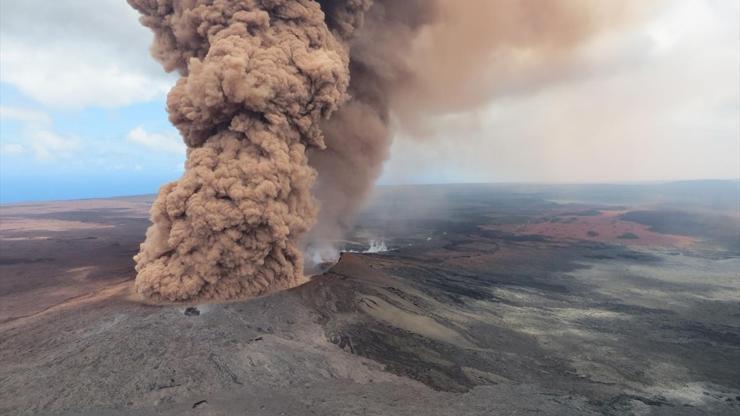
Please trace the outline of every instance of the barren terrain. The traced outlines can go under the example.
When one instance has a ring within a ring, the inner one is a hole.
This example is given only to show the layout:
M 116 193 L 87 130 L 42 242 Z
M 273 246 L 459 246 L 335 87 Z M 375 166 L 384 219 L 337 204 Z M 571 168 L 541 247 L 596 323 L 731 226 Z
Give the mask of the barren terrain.
M 390 251 L 378 253 L 344 253 L 338 264 L 301 287 L 253 300 L 217 305 L 144 306 L 132 292 L 133 256 L 147 226 L 148 197 L 10 205 L 0 206 L 0 414 L 162 414 L 339 415 L 560 414 L 733 415 L 740 412 L 740 271 L 738 212 L 732 196 L 736 183 L 719 188 L 722 204 L 708 207 L 699 192 L 696 201 L 666 196 L 684 194 L 668 187 L 659 201 L 651 199 L 656 190 L 614 193 L 607 186 L 584 190 L 495 186 L 428 186 L 380 189 L 342 248 L 362 252 L 372 240 L 384 241 Z

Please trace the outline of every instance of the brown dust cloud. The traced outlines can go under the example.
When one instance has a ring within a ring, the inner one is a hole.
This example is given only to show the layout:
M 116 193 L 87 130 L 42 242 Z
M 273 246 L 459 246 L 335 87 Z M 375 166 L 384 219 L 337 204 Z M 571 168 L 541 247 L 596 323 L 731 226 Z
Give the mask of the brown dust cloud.
M 402 130 L 423 138 L 426 120 L 439 115 L 468 111 L 509 90 L 530 88 L 567 69 L 575 50 L 592 37 L 635 17 L 634 4 L 622 1 L 593 2 L 589 0 L 317 0 L 127 0 L 141 14 L 140 21 L 155 33 L 151 53 L 167 71 L 178 71 L 180 78 L 167 97 L 168 116 L 188 146 L 185 172 L 179 180 L 162 186 L 151 210 L 152 223 L 137 255 L 135 289 L 147 301 L 215 301 L 248 298 L 299 285 L 305 280 L 303 252 L 338 240 L 352 225 L 353 218 L 381 172 L 394 132 Z

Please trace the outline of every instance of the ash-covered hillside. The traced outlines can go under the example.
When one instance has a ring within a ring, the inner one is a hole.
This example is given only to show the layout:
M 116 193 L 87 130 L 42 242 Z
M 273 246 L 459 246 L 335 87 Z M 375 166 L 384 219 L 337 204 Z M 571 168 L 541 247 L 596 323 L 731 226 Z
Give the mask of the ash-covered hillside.
M 666 201 L 575 202 L 514 187 L 480 186 L 381 188 L 349 238 L 336 244 L 348 250 L 336 266 L 302 286 L 261 298 L 224 304 L 155 306 L 141 303 L 132 293 L 133 255 L 146 227 L 149 197 L 1 206 L 0 221 L 0 414 L 253 414 L 258 415 L 469 414 L 474 415 L 530 413 L 570 415 L 617 414 L 694 415 L 736 414 L 740 409 L 740 314 L 740 259 L 725 240 L 715 237 L 714 219 L 699 233 L 668 227 L 666 215 L 660 224 L 647 224 L 649 213 L 665 209 Z M 731 211 L 673 204 L 670 211 L 703 218 L 725 218 L 728 230 L 738 225 Z M 364 252 L 372 240 L 383 243 L 387 251 Z

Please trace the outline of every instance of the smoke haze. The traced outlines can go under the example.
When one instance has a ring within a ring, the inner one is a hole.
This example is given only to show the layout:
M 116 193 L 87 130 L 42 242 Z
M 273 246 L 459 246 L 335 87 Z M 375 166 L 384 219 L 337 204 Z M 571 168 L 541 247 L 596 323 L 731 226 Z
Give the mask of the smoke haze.
M 372 3 L 359 28 L 349 42 L 351 79 L 349 90 L 351 100 L 322 125 L 326 138 L 327 149 L 310 152 L 310 162 L 319 174 L 315 193 L 321 204 L 318 222 L 307 238 L 308 248 L 331 253 L 326 246 L 343 235 L 352 225 L 352 219 L 381 172 L 383 162 L 388 159 L 393 131 L 403 131 L 411 139 L 443 134 L 443 126 L 433 120 L 445 115 L 468 111 L 484 104 L 493 96 L 530 88 L 562 75 L 573 62 L 575 49 L 594 35 L 632 20 L 641 14 L 633 2 L 573 0 L 540 2 L 535 0 L 475 0 L 462 2 L 451 0 L 377 0 Z M 342 32 L 342 18 L 348 15 L 346 5 L 356 2 L 321 1 L 331 28 Z M 445 130 L 458 140 L 460 125 Z
M 404 130 L 423 137 L 426 118 L 476 108 L 493 95 L 529 87 L 567 69 L 571 53 L 594 34 L 622 21 L 627 14 L 624 2 L 595 3 L 587 0 L 538 1 L 366 0 L 182 0 L 128 0 L 142 15 L 141 21 L 156 33 L 152 53 L 167 71 L 178 70 L 182 76 L 167 98 L 169 117 L 188 145 L 186 171 L 180 180 L 163 186 L 151 211 L 152 225 L 138 255 L 136 289 L 146 298 L 158 301 L 246 298 L 297 285 L 304 279 L 302 251 L 332 243 L 351 227 L 353 217 L 381 171 L 383 162 L 388 158 L 393 131 Z

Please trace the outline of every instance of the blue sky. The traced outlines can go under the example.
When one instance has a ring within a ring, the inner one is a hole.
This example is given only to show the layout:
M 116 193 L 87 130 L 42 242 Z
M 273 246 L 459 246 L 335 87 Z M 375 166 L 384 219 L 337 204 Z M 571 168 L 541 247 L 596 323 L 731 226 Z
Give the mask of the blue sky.
M 152 35 L 139 25 L 135 14 L 124 1 L 98 1 L 99 9 L 91 7 L 89 2 L 70 0 L 50 2 L 32 0 L 25 2 L 0 2 L 0 166 L 0 202 L 98 197 L 155 193 L 161 184 L 178 178 L 184 168 L 185 148 L 176 131 L 168 122 L 165 107 L 166 93 L 177 77 L 165 73 L 147 54 Z
M 569 67 L 535 86 L 510 90 L 465 113 L 440 114 L 427 118 L 423 131 L 395 130 L 394 146 L 379 183 L 486 182 L 609 182 L 740 177 L 740 0 L 677 0 L 666 2 L 634 25 L 596 38 L 579 49 Z M 168 122 L 165 107 L 166 94 L 177 78 L 164 72 L 148 53 L 151 33 L 139 25 L 136 13 L 122 0 L 97 0 L 94 9 L 87 0 L 0 1 L 0 202 L 85 198 L 154 193 L 162 183 L 179 178 L 186 151 L 175 129 Z
M 91 105 L 76 109 L 56 109 L 49 111 L 42 105 L 27 97 L 12 85 L 2 82 L 0 86 L 2 149 L 0 156 L 0 201 L 5 202 L 36 200 L 84 198 L 154 193 L 162 183 L 176 179 L 181 173 L 186 151 L 176 131 L 168 122 L 163 97 L 113 108 Z

